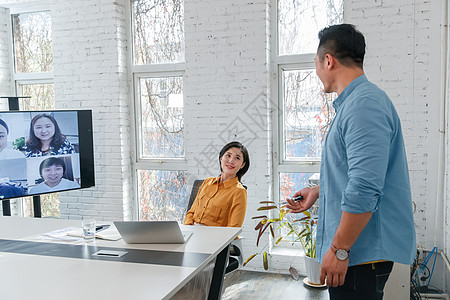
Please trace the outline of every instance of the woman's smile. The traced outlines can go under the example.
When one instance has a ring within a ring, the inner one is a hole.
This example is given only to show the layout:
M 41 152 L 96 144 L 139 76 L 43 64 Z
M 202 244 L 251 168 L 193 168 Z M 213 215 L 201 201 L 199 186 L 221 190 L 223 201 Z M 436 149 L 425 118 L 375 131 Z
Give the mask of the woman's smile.
M 229 149 L 228 149 L 220 159 L 221 165 L 222 176 L 222 180 L 226 181 L 227 180 L 236 177 L 240 169 L 244 166 L 243 155 L 242 151 L 239 148 L 233 147 Z
M 42 141 L 47 141 L 52 139 L 55 133 L 55 127 L 53 123 L 50 119 L 49 119 L 45 117 L 42 118 L 37 120 L 35 123 L 33 128 L 35 136 Z

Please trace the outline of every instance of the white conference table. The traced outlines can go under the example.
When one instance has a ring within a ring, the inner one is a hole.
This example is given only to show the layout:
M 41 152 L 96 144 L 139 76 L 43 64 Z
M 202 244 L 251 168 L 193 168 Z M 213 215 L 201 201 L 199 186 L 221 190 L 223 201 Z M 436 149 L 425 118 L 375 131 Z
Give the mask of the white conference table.
M 10 217 L 0 217 L 0 299 L 154 299 L 169 299 L 206 265 L 215 258 L 223 262 L 216 265 L 213 281 L 220 286 L 215 296 L 210 293 L 209 299 L 219 299 L 225 266 L 228 256 L 228 247 L 232 240 L 241 232 L 240 228 L 189 226 L 187 227 L 194 232 L 186 244 L 126 244 L 123 240 L 113 241 L 96 240 L 95 244 L 89 246 L 83 243 L 76 245 L 60 242 L 38 241 L 34 236 L 44 233 L 69 227 L 80 227 L 80 220 L 65 220 Z M 109 247 L 130 252 L 122 258 L 131 259 L 136 251 L 140 258 L 147 257 L 147 261 L 120 261 L 116 258 L 92 258 L 91 253 Z

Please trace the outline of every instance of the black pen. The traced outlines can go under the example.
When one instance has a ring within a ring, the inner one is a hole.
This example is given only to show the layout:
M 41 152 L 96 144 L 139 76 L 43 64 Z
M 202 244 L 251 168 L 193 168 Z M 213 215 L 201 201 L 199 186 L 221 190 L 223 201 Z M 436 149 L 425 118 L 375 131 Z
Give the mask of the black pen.
M 299 196 L 292 198 L 292 200 L 297 201 L 304 199 L 304 197 L 300 195 Z M 281 205 L 285 205 L 289 203 L 286 201 L 283 202 L 279 204 Z
M 110 227 L 110 225 L 98 225 L 100 226 L 96 226 L 96 232 L 98 232 L 106 229 Z

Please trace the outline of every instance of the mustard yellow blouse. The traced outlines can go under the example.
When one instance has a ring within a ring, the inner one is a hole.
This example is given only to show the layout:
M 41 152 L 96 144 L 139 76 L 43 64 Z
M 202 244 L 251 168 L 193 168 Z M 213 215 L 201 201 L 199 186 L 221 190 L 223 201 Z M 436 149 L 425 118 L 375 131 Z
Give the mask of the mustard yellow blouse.
M 208 226 L 237 227 L 241 227 L 244 221 L 247 203 L 247 193 L 245 189 L 236 177 L 219 184 L 220 177 L 211 177 L 204 180 L 200 188 L 196 198 L 193 203 L 191 208 L 187 213 L 184 223 L 186 225 L 192 225 L 196 223 Z

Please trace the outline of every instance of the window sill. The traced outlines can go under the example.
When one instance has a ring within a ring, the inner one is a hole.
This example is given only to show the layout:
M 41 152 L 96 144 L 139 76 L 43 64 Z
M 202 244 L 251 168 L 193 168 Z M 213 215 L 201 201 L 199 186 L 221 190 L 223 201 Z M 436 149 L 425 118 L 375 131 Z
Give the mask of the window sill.
M 289 257 L 298 256 L 304 256 L 304 252 L 303 249 L 295 247 L 273 247 L 270 253 L 271 253 L 272 256 L 291 256 Z

